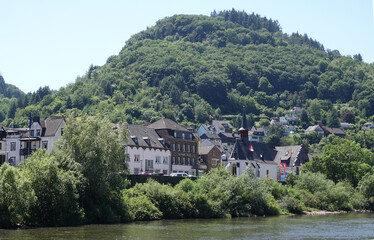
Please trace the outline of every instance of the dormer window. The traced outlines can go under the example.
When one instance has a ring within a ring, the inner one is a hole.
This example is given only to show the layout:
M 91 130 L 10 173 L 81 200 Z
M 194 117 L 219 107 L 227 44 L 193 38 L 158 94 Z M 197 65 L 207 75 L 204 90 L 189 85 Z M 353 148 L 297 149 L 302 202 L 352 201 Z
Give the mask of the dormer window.
M 33 137 L 34 135 L 34 130 L 31 130 L 30 132 L 30 136 Z
M 165 142 L 163 138 L 158 138 L 158 140 L 164 147 L 165 143 Z
M 136 136 L 130 136 L 130 137 L 135 144 L 138 145 L 138 140 Z
M 143 139 L 147 145 L 150 145 L 150 141 L 149 137 L 143 137 Z
M 36 136 L 41 136 L 41 132 L 40 129 L 37 129 L 36 132 Z

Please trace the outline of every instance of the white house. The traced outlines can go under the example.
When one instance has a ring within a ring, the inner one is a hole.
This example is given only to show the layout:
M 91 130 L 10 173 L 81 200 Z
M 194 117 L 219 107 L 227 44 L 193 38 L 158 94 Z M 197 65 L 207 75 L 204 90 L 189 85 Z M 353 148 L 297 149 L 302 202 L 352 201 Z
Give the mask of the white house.
M 322 136 L 320 137 L 324 137 L 324 130 L 320 127 L 322 126 L 316 125 L 312 126 L 310 126 L 305 130 L 305 134 L 309 134 L 313 132 L 315 132 L 319 134 L 320 135 Z
M 59 140 L 62 135 L 64 126 L 65 126 L 65 121 L 63 117 L 57 117 L 51 116 L 46 119 L 39 122 L 33 122 L 30 128 L 4 128 L 7 134 L 5 139 L 6 145 L 6 162 L 12 165 L 17 166 L 26 159 L 30 155 L 39 148 L 43 148 L 50 152 L 54 150 L 56 141 Z
M 137 174 L 141 172 L 156 173 L 163 172 L 165 176 L 170 174 L 171 167 L 170 160 L 171 152 L 165 145 L 164 139 L 159 137 L 157 133 L 154 129 L 145 126 L 137 125 L 125 125 L 124 129 L 128 138 L 126 145 L 126 152 L 129 156 L 130 160 L 128 164 L 130 172 L 133 174 Z

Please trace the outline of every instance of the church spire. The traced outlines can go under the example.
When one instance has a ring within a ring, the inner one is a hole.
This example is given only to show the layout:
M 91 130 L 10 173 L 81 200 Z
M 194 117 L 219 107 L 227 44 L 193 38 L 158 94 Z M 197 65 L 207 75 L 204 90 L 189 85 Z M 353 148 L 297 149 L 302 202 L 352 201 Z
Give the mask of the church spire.
M 245 138 L 248 139 L 248 125 L 246 115 L 244 110 L 243 109 L 242 119 L 241 126 L 239 130 L 241 138 Z

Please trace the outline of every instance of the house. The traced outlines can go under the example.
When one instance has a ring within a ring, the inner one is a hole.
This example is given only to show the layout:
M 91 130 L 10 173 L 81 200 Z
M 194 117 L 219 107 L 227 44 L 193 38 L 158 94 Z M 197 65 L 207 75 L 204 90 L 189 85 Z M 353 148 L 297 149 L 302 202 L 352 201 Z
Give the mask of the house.
M 6 156 L 6 131 L 3 126 L 0 126 L 0 167 L 4 162 L 5 164 Z
M 207 139 L 211 141 L 216 145 L 220 145 L 221 143 L 221 138 L 216 134 L 211 134 L 205 133 L 199 137 L 201 138 L 199 139 Z
M 205 173 L 209 172 L 212 168 L 216 168 L 221 162 L 221 156 L 222 154 L 218 147 L 215 145 L 210 145 L 206 146 L 200 146 L 199 149 L 199 156 L 200 156 L 199 160 L 199 164 L 204 165 L 206 165 Z
M 287 114 L 286 113 L 285 118 L 288 122 L 289 124 L 294 125 L 298 124 L 299 122 L 299 117 L 298 115 L 294 113 L 289 113 L 291 114 Z
M 370 122 L 368 122 L 364 124 L 362 128 L 364 130 L 374 129 L 374 123 Z
M 274 163 L 275 161 L 280 167 L 277 178 L 278 180 L 285 181 L 285 177 L 287 173 L 292 172 L 296 174 L 297 175 L 299 175 L 301 167 L 307 162 L 309 161 L 308 153 L 303 144 L 299 145 L 289 146 L 277 146 L 276 149 L 277 153 L 274 159 Z
M 287 125 L 288 123 L 287 119 L 284 117 L 280 117 L 278 118 L 272 119 L 270 123 L 271 124 L 275 124 L 273 123 L 279 122 L 284 125 Z
M 284 131 L 284 135 L 288 136 L 293 134 L 295 133 L 294 131 L 294 127 L 290 125 L 283 125 Z
M 123 127 L 126 134 L 128 140 L 125 148 L 126 152 L 129 156 L 129 160 L 128 164 L 130 173 L 135 174 L 142 172 L 154 172 L 158 173 L 161 172 L 165 175 L 169 175 L 171 171 L 171 166 L 170 161 L 171 153 L 170 149 L 166 146 L 163 138 L 160 138 L 155 129 L 146 126 L 136 125 L 126 125 Z
M 6 143 L 6 154 L 7 152 L 6 162 L 12 165 L 17 166 L 22 162 L 26 160 L 34 151 L 41 148 L 46 149 L 47 152 L 52 152 L 55 148 L 55 144 L 61 137 L 63 133 L 63 129 L 65 125 L 65 119 L 62 117 L 51 116 L 46 119 L 41 121 L 35 122 L 31 124 L 30 128 L 4 128 L 7 134 L 5 139 Z
M 217 134 L 222 133 L 231 133 L 233 132 L 233 128 L 231 124 L 227 121 L 212 120 L 212 125 L 216 131 L 215 133 Z
M 236 139 L 240 137 L 238 134 L 234 133 L 228 133 L 224 132 L 226 133 L 219 133 L 218 135 L 220 138 L 221 144 L 224 145 L 234 145 L 236 140 Z
M 290 111 L 291 114 L 295 114 L 300 117 L 302 113 L 304 110 L 304 108 L 300 107 L 293 107 Z
M 321 126 L 317 125 L 313 125 L 315 126 L 310 126 L 305 130 L 305 134 L 309 134 L 313 132 L 315 132 L 321 136 L 322 137 L 324 137 L 324 131 Z
M 197 133 L 199 137 L 203 135 L 204 134 L 215 134 L 216 132 L 215 128 L 213 126 L 206 124 L 202 124 L 198 129 Z
M 353 127 L 350 123 L 342 122 L 340 123 L 340 127 L 344 129 L 351 130 L 353 129 Z
M 6 153 L 6 158 L 5 162 L 13 166 L 18 166 L 20 163 L 20 157 L 23 151 L 21 153 L 21 140 L 20 142 L 21 137 L 25 135 L 27 133 L 29 129 L 27 128 L 11 128 L 3 127 L 6 131 L 6 136 L 5 141 L 6 145 L 5 149 Z
M 345 136 L 344 130 L 343 132 L 340 128 L 330 128 L 323 125 L 324 124 L 320 122 L 320 123 L 317 124 L 322 128 L 324 132 L 324 136 L 326 137 L 331 134 L 333 134 L 339 137 L 344 138 Z
M 251 131 L 249 131 L 248 136 L 249 141 L 264 142 L 268 131 L 267 129 L 263 127 L 253 126 L 251 129 Z
M 159 136 L 159 137 L 164 139 L 164 144 L 170 149 L 171 163 L 170 169 L 169 173 L 178 172 L 184 172 L 196 176 L 198 168 L 197 162 L 198 158 L 198 140 L 194 134 L 184 127 L 171 120 L 166 118 L 162 118 L 148 126 L 149 128 L 153 128 Z
M 277 177 L 277 169 L 278 165 L 273 161 L 276 154 L 276 150 L 266 143 L 248 140 L 248 128 L 245 114 L 243 113 L 241 128 L 239 130 L 240 134 L 240 138 L 236 140 L 234 147 L 225 167 L 226 169 L 234 175 L 237 176 L 241 175 L 248 167 L 252 169 L 256 177 L 263 179 L 267 177 L 274 179 L 278 178 Z

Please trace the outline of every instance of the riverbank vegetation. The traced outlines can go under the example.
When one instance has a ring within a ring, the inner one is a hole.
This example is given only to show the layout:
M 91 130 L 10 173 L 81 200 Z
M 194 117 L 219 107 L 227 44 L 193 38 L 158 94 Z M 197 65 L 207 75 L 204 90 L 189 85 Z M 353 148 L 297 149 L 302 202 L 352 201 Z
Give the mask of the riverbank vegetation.
M 94 223 L 113 223 L 144 220 L 190 218 L 211 218 L 276 215 L 293 213 L 299 214 L 305 211 L 322 210 L 333 211 L 374 210 L 374 191 L 373 156 L 370 151 L 360 148 L 359 144 L 355 145 L 348 140 L 334 140 L 323 147 L 323 154 L 304 166 L 304 172 L 299 176 L 289 174 L 286 185 L 270 179 L 262 180 L 255 178 L 251 169 L 238 177 L 234 177 L 221 166 L 195 180 L 186 178 L 173 187 L 152 180 L 146 183 L 139 183 L 131 188 L 127 178 L 127 157 L 123 150 L 123 140 L 121 134 L 112 130 L 110 122 L 95 120 L 92 116 L 77 120 L 69 119 L 64 130 L 64 134 L 55 153 L 49 154 L 42 150 L 36 152 L 17 168 L 4 163 L 0 168 L 0 227 L 7 228 L 26 226 L 38 227 L 43 226 L 61 226 Z M 341 175 L 333 175 L 332 171 L 338 171 Z M 344 154 L 349 146 L 349 154 Z

